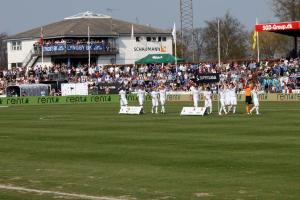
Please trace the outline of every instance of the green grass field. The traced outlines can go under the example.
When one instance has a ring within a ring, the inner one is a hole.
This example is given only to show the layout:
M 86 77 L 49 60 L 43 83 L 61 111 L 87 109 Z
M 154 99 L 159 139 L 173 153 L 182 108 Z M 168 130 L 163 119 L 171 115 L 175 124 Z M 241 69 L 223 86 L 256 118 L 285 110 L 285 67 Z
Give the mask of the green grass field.
M 263 200 L 283 200 L 300 198 L 300 107 L 299 103 L 262 103 L 261 108 L 262 116 L 248 116 L 244 114 L 244 105 L 240 105 L 238 110 L 239 114 L 222 117 L 216 115 L 201 117 L 180 117 L 179 113 L 184 103 L 167 105 L 167 115 L 153 115 L 148 112 L 141 116 L 118 116 L 118 104 L 51 106 L 32 106 L 0 108 L 0 185 L 21 187 L 32 189 L 81 194 L 99 197 L 112 197 L 118 199 L 136 199 L 140 200 L 165 199 L 213 199 L 244 200 L 248 199 Z M 6 189 L 2 188 L 0 192 L 0 200 L 14 200 L 81 199 L 76 197 L 64 196 L 50 193 L 46 194 Z M 147 105 L 147 112 L 151 108 Z

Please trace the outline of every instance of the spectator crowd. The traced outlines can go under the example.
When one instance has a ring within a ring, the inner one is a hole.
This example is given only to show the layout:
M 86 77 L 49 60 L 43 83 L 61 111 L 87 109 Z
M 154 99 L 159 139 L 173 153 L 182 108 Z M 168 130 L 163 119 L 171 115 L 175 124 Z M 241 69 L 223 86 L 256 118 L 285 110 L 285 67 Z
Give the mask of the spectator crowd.
M 31 83 L 32 84 L 51 80 L 50 74 L 62 74 L 70 82 L 76 83 L 79 82 L 88 82 L 91 90 L 96 90 L 97 83 L 116 83 L 125 85 L 131 91 L 135 91 L 139 85 L 144 85 L 146 89 L 163 84 L 170 90 L 177 91 L 188 91 L 191 83 L 196 80 L 197 74 L 214 73 L 220 73 L 220 82 L 233 82 L 238 86 L 238 91 L 242 91 L 246 81 L 252 81 L 255 85 L 259 84 L 267 93 L 275 93 L 288 92 L 292 89 L 300 89 L 300 78 L 299 59 L 293 59 L 289 60 L 283 59 L 279 61 L 261 62 L 238 62 L 222 64 L 221 67 L 213 63 L 187 64 L 178 64 L 177 66 L 169 64 L 165 65 L 158 64 L 135 66 L 102 66 L 94 64 L 90 67 L 87 65 L 67 66 L 66 64 L 56 64 L 52 66 L 35 66 L 26 72 L 25 68 L 19 67 L 9 70 L 4 70 L 0 72 L 0 92 L 4 93 L 6 85 Z M 213 90 L 217 90 L 217 84 L 212 84 L 211 87 Z

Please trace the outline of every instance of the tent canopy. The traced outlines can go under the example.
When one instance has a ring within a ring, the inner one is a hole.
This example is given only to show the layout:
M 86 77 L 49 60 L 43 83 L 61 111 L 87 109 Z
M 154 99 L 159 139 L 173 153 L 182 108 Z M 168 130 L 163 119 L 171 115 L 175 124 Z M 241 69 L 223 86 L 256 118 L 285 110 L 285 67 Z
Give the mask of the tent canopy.
M 176 59 L 175 56 L 174 56 L 170 54 L 150 54 L 145 57 L 135 62 L 135 64 L 151 64 L 168 63 L 175 63 Z M 184 60 L 180 58 L 177 58 L 177 62 L 183 62 Z

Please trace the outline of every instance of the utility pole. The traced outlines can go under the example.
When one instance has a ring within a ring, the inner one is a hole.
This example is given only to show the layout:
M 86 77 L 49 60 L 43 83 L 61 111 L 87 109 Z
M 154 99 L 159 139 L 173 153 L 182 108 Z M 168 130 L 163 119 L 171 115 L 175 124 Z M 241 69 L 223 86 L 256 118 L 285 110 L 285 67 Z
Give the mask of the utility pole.
M 292 56 L 297 57 L 298 57 L 298 37 L 296 36 L 294 36 L 294 45 L 295 55 Z M 295 21 L 296 21 L 296 11 L 297 13 L 296 8 L 296 0 L 293 0 L 293 6 L 292 15 L 292 19 L 290 20 Z

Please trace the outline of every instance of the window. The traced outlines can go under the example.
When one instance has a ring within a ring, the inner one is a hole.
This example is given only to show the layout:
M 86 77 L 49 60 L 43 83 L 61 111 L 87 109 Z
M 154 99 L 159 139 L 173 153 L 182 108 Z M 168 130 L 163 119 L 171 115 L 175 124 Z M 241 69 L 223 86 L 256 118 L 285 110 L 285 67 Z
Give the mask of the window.
M 136 42 L 140 42 L 141 40 L 141 38 L 140 37 L 136 37 Z
M 11 63 L 11 67 L 14 68 L 18 67 L 22 67 L 23 63 Z
M 160 37 L 158 37 L 158 42 L 161 42 L 162 40 L 162 38 Z
M 12 50 L 14 51 L 18 51 L 22 50 L 22 42 L 20 41 L 13 41 L 12 44 Z
M 152 37 L 152 41 L 154 42 L 158 40 L 157 39 L 156 37 Z
M 162 41 L 166 42 L 165 41 L 167 40 L 166 37 L 162 37 Z
M 147 37 L 146 39 L 148 43 L 149 42 L 151 41 L 151 37 Z

